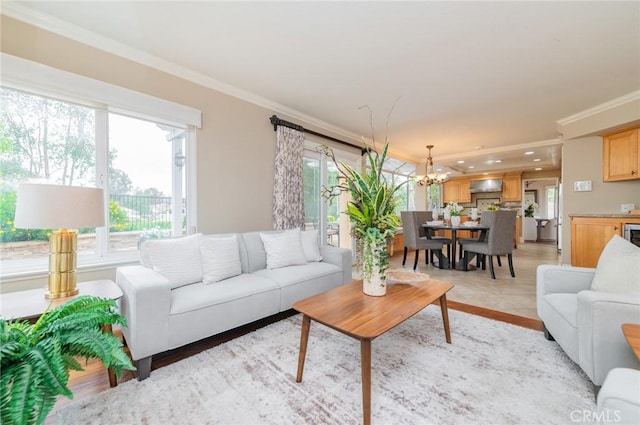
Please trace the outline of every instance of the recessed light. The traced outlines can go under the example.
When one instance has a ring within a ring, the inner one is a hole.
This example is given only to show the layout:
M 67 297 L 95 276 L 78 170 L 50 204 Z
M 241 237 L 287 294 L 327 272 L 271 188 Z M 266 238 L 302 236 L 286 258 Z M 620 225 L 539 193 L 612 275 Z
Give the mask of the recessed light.
M 496 163 L 500 163 L 503 161 L 499 159 L 498 159 L 493 161 Z
M 536 166 L 535 171 L 539 171 L 543 169 L 541 167 L 537 167 Z
M 532 161 L 537 162 L 541 161 L 541 159 L 539 158 L 537 158 Z
M 467 168 L 472 169 L 476 168 L 474 167 L 476 166 L 470 166 Z
M 442 168 L 436 168 L 436 171 L 442 171 Z
M 445 173 L 448 175 L 451 175 L 452 173 L 453 172 L 449 171 Z
M 531 155 L 534 154 L 534 151 L 528 151 L 523 154 L 527 155 Z
M 457 162 L 458 164 L 462 164 L 466 161 L 462 160 L 458 160 Z
M 488 175 L 489 173 L 488 172 L 484 172 L 483 175 Z

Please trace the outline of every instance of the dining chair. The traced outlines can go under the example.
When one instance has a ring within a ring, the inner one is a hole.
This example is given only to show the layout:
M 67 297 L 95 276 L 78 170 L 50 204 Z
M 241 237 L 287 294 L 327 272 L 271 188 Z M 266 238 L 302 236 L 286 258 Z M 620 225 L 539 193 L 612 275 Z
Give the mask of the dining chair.
M 404 238 L 404 251 L 402 264 L 405 265 L 408 248 L 415 249 L 414 271 L 417 267 L 420 249 L 425 251 L 425 261 L 428 265 L 431 252 L 438 257 L 439 263 L 438 268 L 445 268 L 446 259 L 441 249 L 447 244 L 447 255 L 450 257 L 451 239 L 438 237 L 439 238 L 430 238 L 426 229 L 421 226 L 431 219 L 431 212 L 427 211 L 402 211 L 401 214 Z
M 511 276 L 515 277 L 512 254 L 514 247 L 513 243 L 515 231 L 516 211 L 501 210 L 497 211 L 483 211 L 482 218 L 486 218 L 485 224 L 490 228 L 484 241 L 468 242 L 464 244 L 463 269 L 468 271 L 468 266 L 473 254 L 483 256 L 483 270 L 485 267 L 486 258 L 488 255 L 490 273 L 493 280 L 496 278 L 493 264 L 493 256 L 506 255 L 508 260 L 509 268 Z
M 459 258 L 462 259 L 464 248 L 464 244 L 472 242 L 480 242 L 484 239 L 480 239 L 487 233 L 485 232 L 481 232 L 477 237 L 467 238 L 458 238 L 458 242 L 460 246 L 459 254 Z M 488 226 L 489 216 L 490 215 L 482 214 L 480 218 L 480 225 L 484 226 Z M 473 231 L 473 226 L 468 229 Z

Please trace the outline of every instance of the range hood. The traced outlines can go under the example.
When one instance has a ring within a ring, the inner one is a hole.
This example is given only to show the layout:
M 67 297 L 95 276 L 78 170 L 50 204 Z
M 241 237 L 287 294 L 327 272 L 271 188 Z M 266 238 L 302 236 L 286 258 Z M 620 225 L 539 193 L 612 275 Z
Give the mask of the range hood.
M 470 183 L 470 192 L 473 193 L 496 192 L 502 192 L 502 179 L 488 179 L 484 180 L 472 180 Z

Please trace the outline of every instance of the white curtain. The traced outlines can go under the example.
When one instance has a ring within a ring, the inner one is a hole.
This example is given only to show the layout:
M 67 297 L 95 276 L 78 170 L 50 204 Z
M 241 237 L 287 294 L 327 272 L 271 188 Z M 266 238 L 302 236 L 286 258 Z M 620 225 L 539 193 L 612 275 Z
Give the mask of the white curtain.
M 304 224 L 304 195 L 303 172 L 303 157 L 304 137 L 302 132 L 288 127 L 278 126 L 277 131 L 275 162 L 275 171 L 273 201 L 273 228 L 277 230 L 284 229 L 301 228 Z

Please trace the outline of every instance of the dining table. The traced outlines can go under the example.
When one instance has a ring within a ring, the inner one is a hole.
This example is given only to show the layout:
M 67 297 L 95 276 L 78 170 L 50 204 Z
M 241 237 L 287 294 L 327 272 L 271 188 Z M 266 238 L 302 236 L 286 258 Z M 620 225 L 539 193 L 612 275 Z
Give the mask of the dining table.
M 458 230 L 473 231 L 480 231 L 479 239 L 480 241 L 485 240 L 488 231 L 491 227 L 477 223 L 474 225 L 468 225 L 462 224 L 456 225 L 448 224 L 444 222 L 440 223 L 426 222 L 421 226 L 426 229 L 425 236 L 431 240 L 435 235 L 435 231 L 440 230 L 450 230 L 452 243 L 451 250 L 451 258 L 449 258 L 449 262 L 451 269 L 458 270 L 464 270 L 464 267 L 457 268 L 456 264 L 457 240 L 457 234 Z

